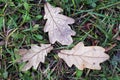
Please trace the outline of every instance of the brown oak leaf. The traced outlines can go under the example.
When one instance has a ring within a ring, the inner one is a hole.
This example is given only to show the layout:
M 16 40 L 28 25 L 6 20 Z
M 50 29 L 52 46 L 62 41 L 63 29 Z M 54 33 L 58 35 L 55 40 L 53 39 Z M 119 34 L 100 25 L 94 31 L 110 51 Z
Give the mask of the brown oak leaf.
M 44 6 L 45 12 L 44 19 L 47 19 L 44 29 L 44 32 L 48 32 L 49 36 L 50 43 L 54 44 L 56 41 L 62 44 L 63 45 L 70 45 L 73 41 L 71 36 L 74 36 L 76 34 L 75 31 L 72 30 L 68 24 L 72 24 L 74 23 L 74 19 L 68 17 L 61 14 L 59 13 L 63 11 L 62 9 L 58 7 L 54 7 L 52 6 L 48 3 L 47 2 Z
M 72 50 L 61 50 L 58 54 L 58 56 L 64 60 L 66 62 L 69 67 L 72 67 L 70 66 L 75 65 L 78 69 L 83 70 L 85 68 L 100 70 L 101 69 L 100 64 L 101 63 L 110 58 L 109 57 L 109 56 L 103 52 L 105 52 L 105 49 L 99 46 L 86 46 L 88 47 L 84 46 L 85 45 L 81 42 L 79 43 L 74 47 L 73 46 Z
M 45 60 L 45 56 L 47 56 L 47 53 L 49 53 L 54 48 L 51 46 L 51 44 L 41 44 L 41 47 L 38 46 L 36 45 L 31 45 L 31 49 L 29 49 L 25 55 L 23 55 L 21 59 L 23 62 L 27 62 L 27 64 L 23 67 L 22 71 L 26 71 L 29 69 L 33 66 L 34 69 L 37 69 L 37 68 L 40 62 L 44 63 Z M 28 62 L 27 61 L 28 61 Z

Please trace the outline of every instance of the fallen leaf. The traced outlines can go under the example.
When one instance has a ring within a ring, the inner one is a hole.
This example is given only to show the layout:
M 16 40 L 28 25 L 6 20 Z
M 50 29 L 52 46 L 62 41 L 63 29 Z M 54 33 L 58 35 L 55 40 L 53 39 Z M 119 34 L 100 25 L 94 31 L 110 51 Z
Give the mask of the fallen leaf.
M 48 53 L 54 48 L 50 45 L 52 44 L 41 44 L 41 47 L 40 47 L 36 45 L 32 45 L 31 48 L 32 49 L 29 49 L 27 53 L 20 59 L 24 62 L 28 61 L 26 65 L 23 67 L 22 71 L 26 71 L 32 67 L 32 65 L 34 69 L 38 69 L 37 68 L 40 62 L 44 63 L 45 59 L 45 56 L 47 56 L 47 52 Z
M 105 49 L 99 46 L 89 46 L 85 47 L 83 43 L 81 42 L 79 43 L 74 47 L 73 48 L 72 50 L 61 50 L 58 54 L 58 56 L 64 60 L 70 68 L 72 65 L 75 65 L 78 69 L 83 70 L 85 68 L 100 70 L 101 69 L 100 64 L 101 63 L 110 58 L 109 57 L 109 56 L 103 52 L 105 52 Z
M 70 45 L 73 41 L 71 36 L 74 36 L 76 34 L 75 31 L 72 30 L 68 24 L 73 24 L 74 23 L 74 19 L 68 17 L 61 14 L 58 14 L 63 11 L 61 8 L 57 7 L 56 8 L 52 6 L 48 3 L 47 2 L 44 6 L 45 12 L 44 19 L 47 19 L 47 21 L 45 25 L 44 32 L 48 32 L 49 36 L 50 43 L 54 44 L 56 41 L 62 44 L 63 45 Z

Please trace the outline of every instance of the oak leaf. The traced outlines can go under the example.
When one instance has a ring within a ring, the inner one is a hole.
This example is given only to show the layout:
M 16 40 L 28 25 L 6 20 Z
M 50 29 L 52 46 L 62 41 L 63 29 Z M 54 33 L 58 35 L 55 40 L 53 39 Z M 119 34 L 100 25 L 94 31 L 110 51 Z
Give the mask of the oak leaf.
M 31 45 L 31 49 L 28 50 L 26 54 L 22 56 L 21 60 L 24 62 L 28 62 L 27 63 L 23 68 L 22 71 L 26 71 L 32 67 L 32 65 L 34 69 L 38 69 L 37 68 L 40 62 L 44 63 L 45 59 L 45 56 L 47 56 L 47 52 L 48 53 L 54 48 L 50 45 L 52 44 L 41 44 L 41 47 L 40 47 L 36 45 Z
M 85 68 L 100 70 L 101 69 L 100 64 L 101 63 L 110 58 L 109 57 L 108 55 L 104 53 L 105 49 L 99 46 L 86 46 L 88 47 L 84 46 L 85 45 L 81 42 L 79 43 L 74 47 L 73 46 L 72 50 L 61 50 L 58 54 L 58 56 L 64 60 L 70 68 L 72 65 L 75 65 L 78 69 L 83 70 Z
M 56 41 L 62 44 L 63 45 L 70 45 L 73 41 L 71 36 L 74 36 L 76 34 L 75 31 L 72 30 L 68 24 L 72 24 L 74 23 L 74 19 L 68 17 L 61 14 L 59 13 L 63 11 L 62 9 L 58 7 L 54 7 L 52 6 L 48 3 L 47 2 L 44 6 L 45 12 L 44 19 L 47 19 L 44 29 L 44 32 L 48 32 L 49 36 L 50 43 L 54 44 Z

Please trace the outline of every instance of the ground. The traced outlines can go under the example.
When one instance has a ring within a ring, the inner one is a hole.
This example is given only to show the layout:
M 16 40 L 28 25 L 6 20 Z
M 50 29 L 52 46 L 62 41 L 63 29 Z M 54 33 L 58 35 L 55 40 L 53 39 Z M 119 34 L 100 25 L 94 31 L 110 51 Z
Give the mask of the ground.
M 74 20 L 75 18 L 75 23 L 72 25 L 70 25 L 73 30 L 76 31 L 76 35 L 73 38 L 74 41 L 72 45 L 68 46 L 62 46 L 61 44 L 57 43 L 53 44 L 53 45 L 55 49 L 46 57 L 45 64 L 41 63 L 37 70 L 31 69 L 25 72 L 22 72 L 21 69 L 23 65 L 22 63 L 18 63 L 17 60 L 21 57 L 17 53 L 19 49 L 24 48 L 30 48 L 31 43 L 32 44 L 36 44 L 40 45 L 42 43 L 49 43 L 48 35 L 43 30 L 46 20 L 43 19 L 44 15 L 44 6 L 45 0 L 0 0 L 0 80 L 20 80 L 18 79 L 25 80 L 120 80 L 120 33 L 119 35 L 120 29 L 120 0 L 47 0 L 51 5 L 55 6 L 60 7 L 64 10 L 63 14 L 73 18 Z M 106 49 L 106 53 L 110 55 L 110 59 L 105 62 L 101 64 L 102 69 L 100 70 L 94 70 L 86 69 L 82 71 L 77 69 L 74 65 L 70 69 L 63 60 L 59 58 L 58 57 L 56 53 L 61 49 L 65 48 L 66 49 L 70 49 L 80 41 L 84 42 L 86 46 L 87 45 L 98 45 L 103 47 Z

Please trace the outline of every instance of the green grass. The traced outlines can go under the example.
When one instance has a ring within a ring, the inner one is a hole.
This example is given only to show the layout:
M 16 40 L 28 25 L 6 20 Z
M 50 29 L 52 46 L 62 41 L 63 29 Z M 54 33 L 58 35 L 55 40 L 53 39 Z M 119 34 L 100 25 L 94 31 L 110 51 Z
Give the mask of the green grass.
M 39 68 L 37 70 L 31 69 L 25 72 L 21 72 L 21 69 L 24 64 L 25 63 L 18 63 L 17 61 L 20 57 L 17 53 L 17 51 L 21 48 L 29 48 L 30 44 L 34 44 L 49 43 L 48 37 L 47 33 L 44 33 L 43 30 L 45 22 L 43 19 L 44 14 L 44 10 L 43 5 L 44 5 L 43 0 L 0 0 L 0 54 L 0 80 L 19 80 L 17 79 L 26 80 L 120 80 L 120 64 L 119 60 L 120 60 L 118 56 L 116 55 L 120 53 L 120 41 L 116 40 L 116 37 L 120 34 L 120 30 L 118 28 L 120 24 L 120 0 L 46 0 L 49 2 L 53 5 L 56 6 L 63 8 L 64 10 L 63 14 L 72 17 L 76 20 L 75 24 L 71 25 L 72 29 L 76 31 L 76 36 L 72 37 L 74 41 L 72 45 L 68 46 L 63 46 L 57 43 L 55 45 L 54 43 L 55 49 L 46 58 L 46 62 L 44 64 L 40 64 Z M 116 46 L 107 52 L 110 56 L 110 59 L 104 63 L 101 64 L 102 68 L 100 71 L 94 70 L 85 69 L 83 72 L 74 67 L 73 65 L 71 69 L 66 65 L 64 61 L 58 58 L 57 53 L 56 55 L 57 50 L 64 48 L 69 49 L 71 48 L 80 41 L 84 41 L 85 45 L 98 45 L 104 47 L 104 48 L 112 46 L 114 44 L 116 44 Z M 118 61 L 116 57 L 118 57 Z

